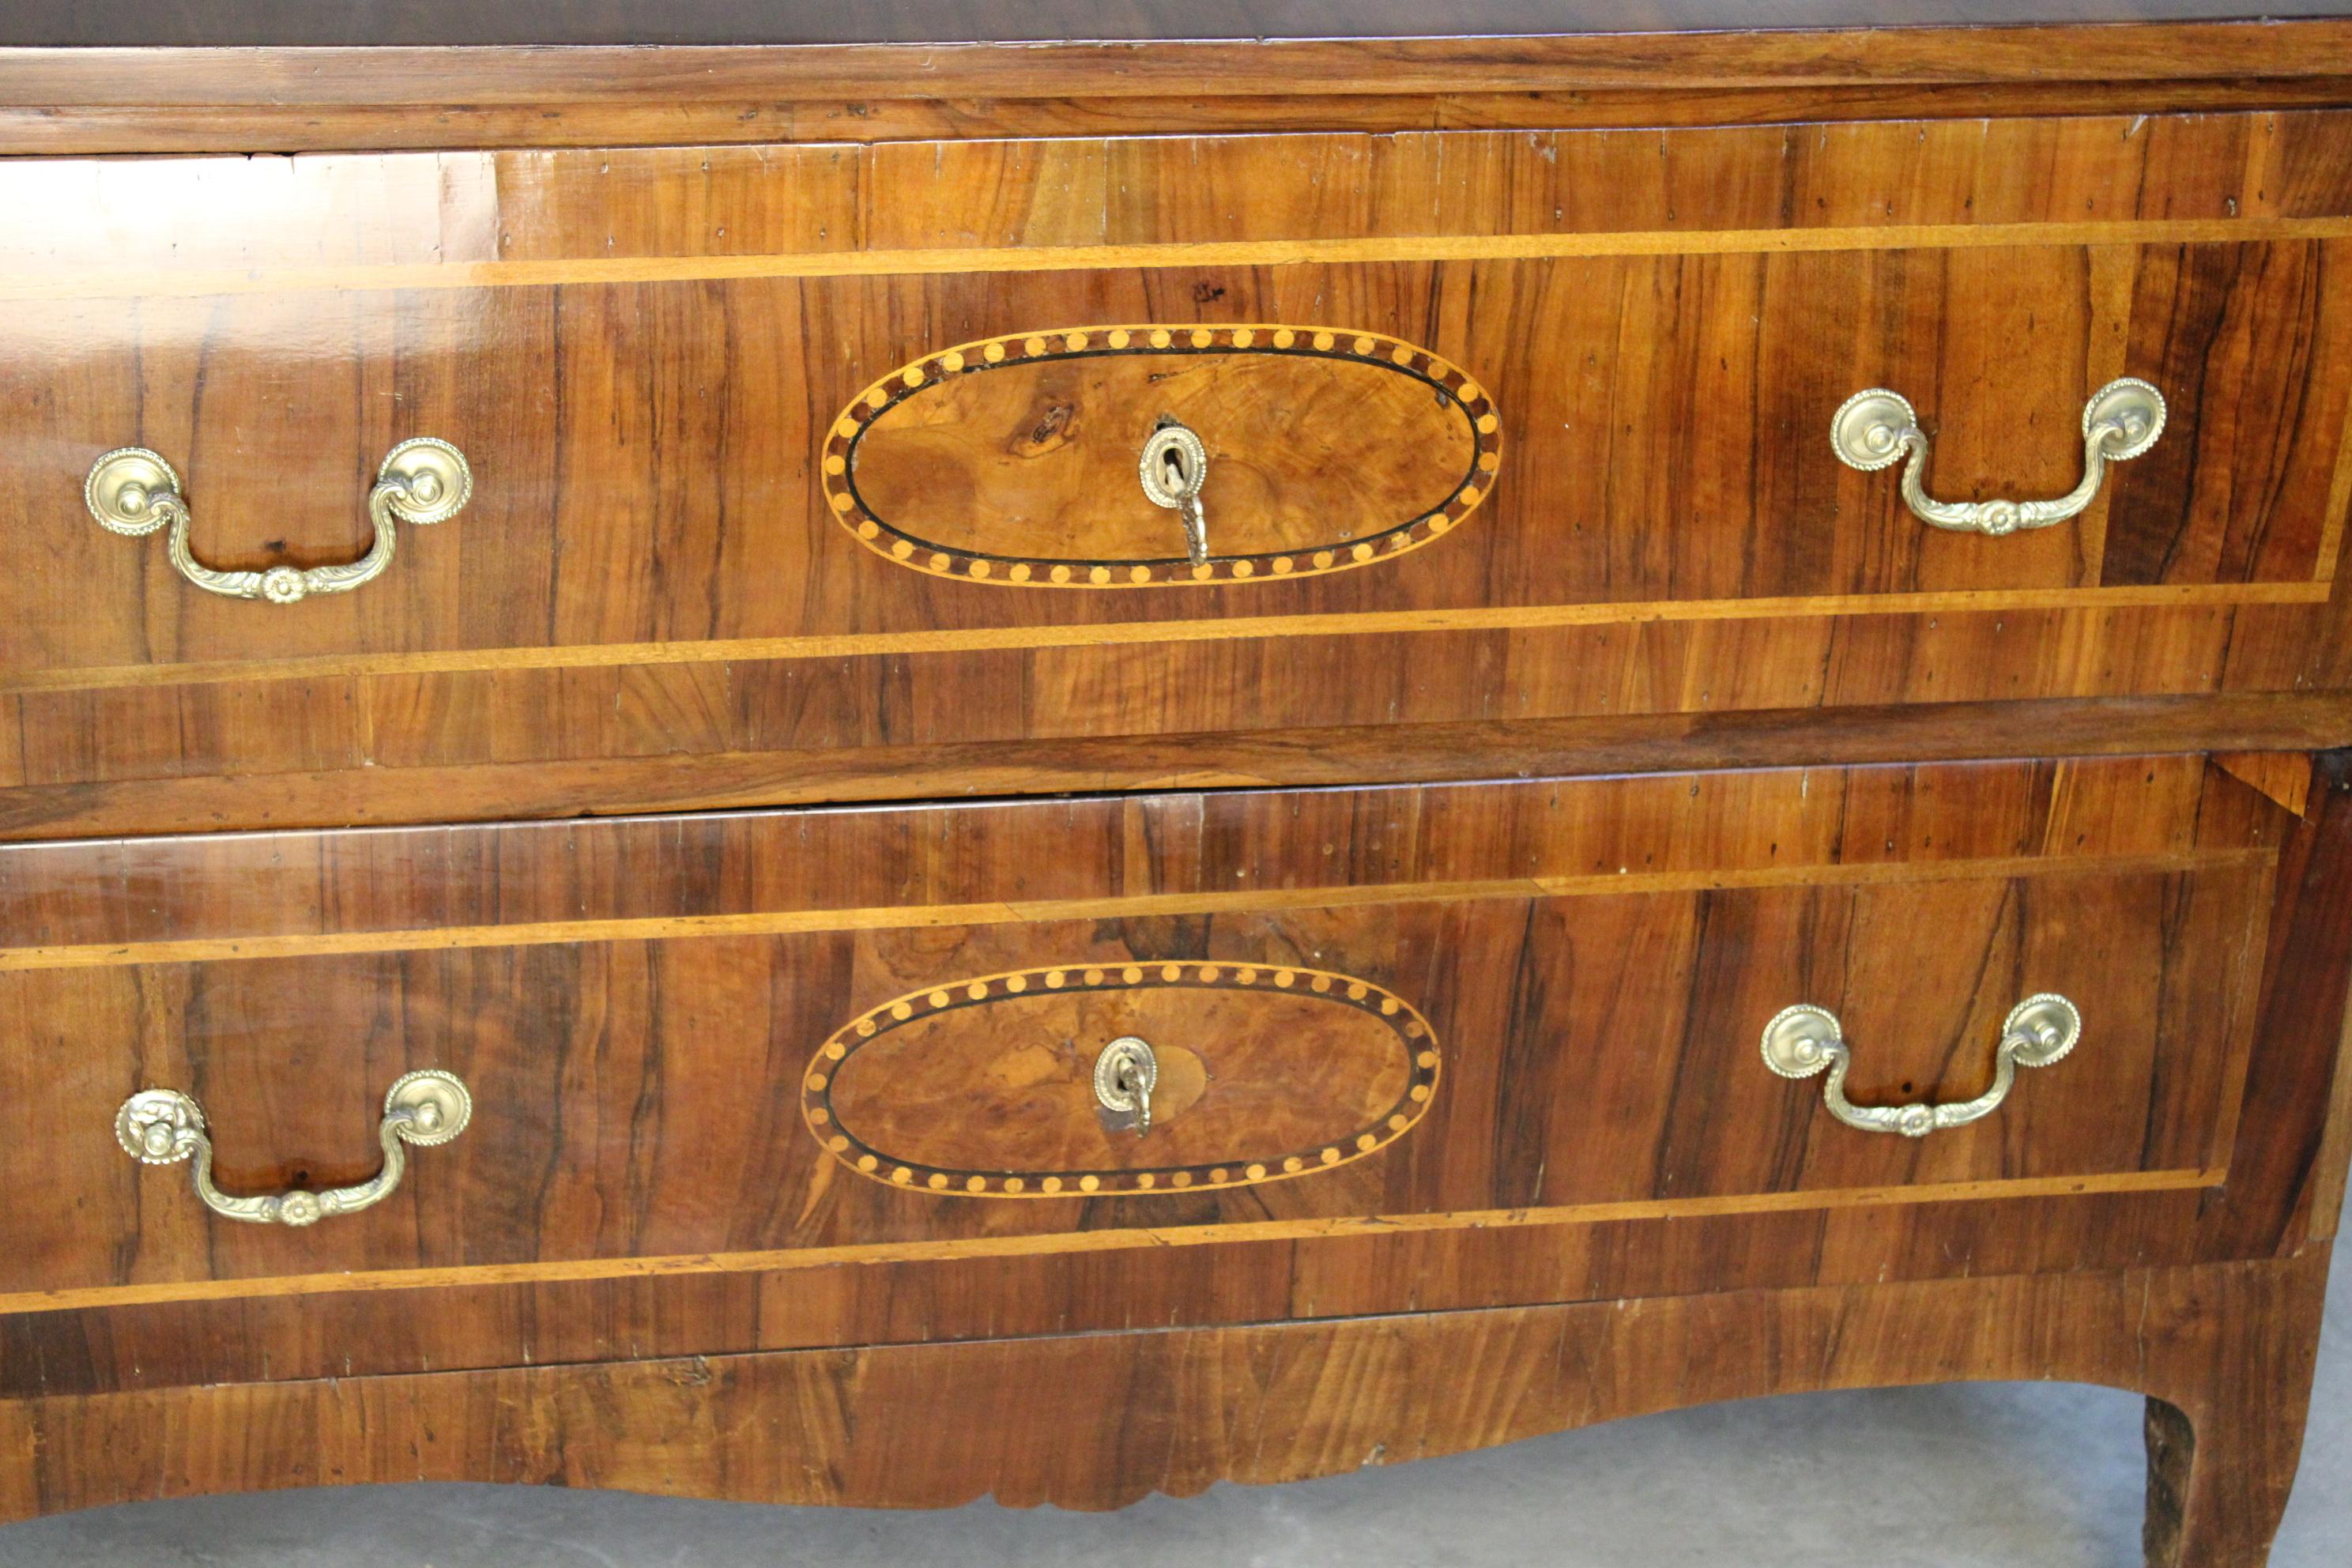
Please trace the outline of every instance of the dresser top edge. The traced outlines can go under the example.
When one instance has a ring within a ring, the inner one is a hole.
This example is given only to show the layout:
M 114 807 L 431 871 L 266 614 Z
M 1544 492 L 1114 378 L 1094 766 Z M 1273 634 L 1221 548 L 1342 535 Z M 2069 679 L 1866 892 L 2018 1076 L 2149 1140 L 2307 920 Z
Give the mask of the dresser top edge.
M 2276 108 L 2352 102 L 2352 16 L 2315 13 L 2284 19 L 2108 20 L 1654 31 L 1387 35 L 1315 37 L 622 44 L 10 46 L 28 34 L 0 26 L 0 155 L 214 153 L 981 139 L 1014 135 L 1233 133 L 1284 129 L 1430 130 L 1477 124 L 1701 125 L 1853 119 Z M 1774 16 L 1837 7 L 1780 7 Z M 2054 7 L 2080 15 L 2114 6 Z
M 979 0 L 949 7 L 926 0 L 874 0 L 850 8 L 822 0 L 510 0 L 488 7 L 471 0 L 384 0 L 328 7 L 305 0 L 15 0 L 0 21 L 0 46 L 109 47 L 167 46 L 712 45 L 913 44 L 926 47 L 982 43 L 1500 38 L 1548 36 L 1790 32 L 1935 26 L 1982 29 L 2032 25 L 2259 21 L 2352 15 L 2347 0 L 1145 0 L 1108 8 L 1090 0 Z

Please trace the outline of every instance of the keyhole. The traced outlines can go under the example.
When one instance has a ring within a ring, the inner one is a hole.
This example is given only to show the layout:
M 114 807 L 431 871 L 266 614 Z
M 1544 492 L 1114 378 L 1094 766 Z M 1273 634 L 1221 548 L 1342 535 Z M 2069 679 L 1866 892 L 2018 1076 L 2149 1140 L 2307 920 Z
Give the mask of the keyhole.
M 1162 461 L 1166 485 L 1172 492 L 1181 493 L 1189 486 L 1183 456 L 1178 448 L 1171 447 L 1162 452 Z

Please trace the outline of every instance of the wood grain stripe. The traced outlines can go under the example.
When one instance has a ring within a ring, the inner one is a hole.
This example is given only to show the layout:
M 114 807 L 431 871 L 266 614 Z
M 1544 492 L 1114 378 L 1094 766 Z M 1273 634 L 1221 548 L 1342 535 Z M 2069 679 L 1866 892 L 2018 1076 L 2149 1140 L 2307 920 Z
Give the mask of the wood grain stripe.
M 2310 1184 L 2314 1194 L 2307 1232 L 2315 1241 L 2327 1242 L 2337 1234 L 2346 1195 L 2346 1173 L 2352 1164 L 2352 1006 L 2347 1006 L 2336 1055 L 2330 1097 L 2330 1109 Z
M 880 249 L 739 256 L 591 257 L 495 261 L 242 268 L 96 271 L 0 276 L 0 300 L 515 288 L 772 279 L 1143 268 L 1457 261 L 2033 246 L 2171 245 L 2352 237 L 2352 217 L 2248 218 L 2129 220 L 2063 224 L 2011 223 L 1398 237 Z
M 2339 443 L 2323 522 L 2323 529 L 2313 574 L 2315 581 L 2331 582 L 2335 574 L 2348 513 L 2352 513 L 2352 421 L 2347 423 Z
M 1575 626 L 1851 616 L 2324 604 L 2331 595 L 2326 581 L 2144 585 L 2101 588 L 2032 588 L 1486 607 L 1415 611 L 1272 616 L 745 638 L 345 655 L 24 670 L 0 673 L 0 693 L 196 685 L 267 680 L 806 659 L 1427 632 L 1525 630 Z
M 2225 1184 L 2227 1170 L 2174 1170 L 1655 1200 L 1633 1200 L 1528 1208 L 1275 1220 L 1171 1227 L 1140 1227 L 753 1251 L 565 1260 L 68 1288 L 0 1295 L 0 1315 L 178 1302 L 709 1274 L 791 1271 L 843 1265 L 1049 1255 L 1405 1232 L 1499 1228 L 1798 1212 L 2211 1188 Z
M 1389 885 L 1367 884 L 940 905 L 895 906 L 551 921 L 0 949 L 0 973 L 541 945 L 1091 921 L 1491 900 L 1675 893 L 1792 886 L 1902 884 L 2074 875 L 2104 878 L 2274 866 L 2277 851 L 2258 847 L 2071 859 L 2059 856 L 2029 856 L 1944 862 L 1896 861 L 1505 879 Z

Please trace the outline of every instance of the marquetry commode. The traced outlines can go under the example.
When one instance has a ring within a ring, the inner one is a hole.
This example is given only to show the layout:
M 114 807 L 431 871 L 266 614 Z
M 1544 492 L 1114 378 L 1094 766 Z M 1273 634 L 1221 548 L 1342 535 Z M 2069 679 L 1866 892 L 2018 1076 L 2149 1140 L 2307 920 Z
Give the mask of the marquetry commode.
M 422 5 L 376 40 L 257 31 L 113 37 L 105 5 L 1 24 L 0 481 L 0 1516 L 211 1489 L 446 1477 L 898 1506 L 996 1497 L 1087 1507 L 1429 1455 L 1702 1399 L 1954 1378 L 2077 1378 L 2149 1394 L 2151 1563 L 2261 1563 L 2293 1479 L 2352 1129 L 2340 1053 L 2352 953 L 2352 593 L 2339 566 L 2352 469 L 2352 20 L 2248 21 L 2155 4 L 1970 27 L 1929 4 L 1888 27 L 1825 0 L 1811 28 L 1626 36 L 1512 0 L 1367 7 L 1360 38 L 1197 38 L 1171 5 L 1150 42 L 1036 43 L 1047 13 L 927 37 L 916 7 L 841 17 L 701 0 L 648 40 Z

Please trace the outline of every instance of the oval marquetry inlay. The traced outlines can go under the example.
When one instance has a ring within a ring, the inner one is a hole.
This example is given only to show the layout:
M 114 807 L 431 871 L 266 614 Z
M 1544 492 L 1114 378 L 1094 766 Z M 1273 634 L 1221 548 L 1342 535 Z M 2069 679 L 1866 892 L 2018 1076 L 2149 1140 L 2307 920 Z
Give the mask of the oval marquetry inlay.
M 1351 976 L 1284 965 L 1182 963 L 1069 964 L 943 983 L 889 1002 L 843 1026 L 815 1055 L 802 1087 L 804 1120 L 822 1144 L 851 1168 L 886 1184 L 945 1194 L 1037 1197 L 1127 1194 L 1249 1184 L 1325 1170 L 1371 1152 L 1407 1131 L 1427 1110 L 1440 1076 L 1439 1048 L 1424 1017 L 1395 994 Z M 1150 1043 L 1159 1060 L 1148 1133 L 1100 1107 L 1092 1079 L 1095 1058 L 1111 1041 L 1132 1035 Z
M 827 435 L 820 468 L 829 508 L 855 537 L 887 560 L 929 574 L 1014 585 L 1106 588 L 1279 579 L 1341 571 L 1402 555 L 1458 526 L 1489 492 L 1499 463 L 1499 421 L 1487 392 L 1459 369 L 1421 347 L 1378 333 L 1318 327 L 1145 325 L 1019 333 L 945 350 L 889 374 L 843 413 Z M 1209 559 L 1192 562 L 1178 515 L 1150 502 L 1138 481 L 1138 457 L 1163 417 L 1196 432 L 1209 453 L 1202 490 Z

